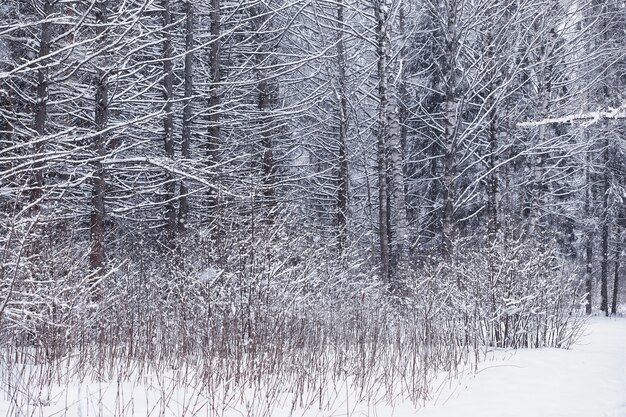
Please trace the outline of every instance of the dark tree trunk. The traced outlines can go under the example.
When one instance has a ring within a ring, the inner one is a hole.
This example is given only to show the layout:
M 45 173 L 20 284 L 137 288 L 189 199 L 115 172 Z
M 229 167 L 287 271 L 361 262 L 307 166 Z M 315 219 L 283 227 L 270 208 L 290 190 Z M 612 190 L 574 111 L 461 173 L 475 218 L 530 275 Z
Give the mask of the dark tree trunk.
M 601 304 L 600 308 L 607 316 L 609 315 L 608 304 L 608 277 L 609 255 L 609 172 L 608 168 L 609 160 L 609 144 L 607 139 L 604 144 L 603 154 L 604 170 L 602 184 L 602 189 L 603 193 L 602 198 L 602 253 L 601 276 Z
M 378 195 L 379 209 L 378 226 L 380 261 L 380 273 L 382 281 L 386 284 L 391 284 L 389 236 L 389 214 L 387 147 L 387 137 L 389 128 L 387 112 L 389 107 L 387 67 L 386 38 L 386 15 L 384 2 L 380 0 L 375 6 L 375 12 L 377 21 L 376 34 L 377 38 L 378 72 L 378 91 L 379 105 L 377 141 L 378 183 Z
M 30 202 L 33 204 L 32 211 L 36 215 L 39 211 L 39 201 L 43 194 L 43 163 L 39 160 L 42 158 L 45 144 L 43 137 L 45 134 L 47 119 L 48 91 L 49 84 L 48 75 L 48 68 L 44 61 L 40 63 L 37 72 L 37 80 L 35 110 L 34 124 L 34 128 L 38 136 L 35 144 L 33 157 L 36 161 L 33 165 L 33 173 Z M 41 38 L 39 48 L 38 58 L 43 58 L 50 54 L 52 30 L 51 24 L 48 19 L 52 12 L 52 0 L 44 0 L 43 9 L 44 18 L 41 25 Z
M 337 4 L 337 22 L 338 28 L 337 49 L 337 53 L 339 77 L 338 83 L 339 107 L 338 115 L 339 121 L 339 148 L 337 164 L 339 168 L 337 182 L 337 216 L 338 238 L 338 247 L 341 254 L 344 251 L 347 243 L 347 222 L 348 200 L 348 165 L 347 146 L 348 124 L 348 104 L 346 94 L 346 69 L 345 49 L 343 36 L 344 24 L 344 7 L 343 0 L 339 0 Z
M 406 212 L 404 169 L 400 127 L 397 108 L 398 104 L 394 77 L 392 71 L 393 56 L 390 35 L 392 28 L 391 2 L 387 0 L 375 3 L 376 32 L 377 44 L 376 48 L 378 73 L 378 143 L 377 150 L 378 154 L 379 198 L 380 209 L 379 230 L 381 261 L 381 276 L 391 292 L 396 293 L 403 287 L 405 265 L 408 258 L 408 230 Z
M 487 200 L 488 232 L 488 240 L 492 245 L 496 240 L 499 228 L 498 215 L 498 191 L 499 187 L 498 156 L 498 128 L 497 111 L 494 103 L 490 109 L 489 138 L 489 146 L 488 169 L 489 173 L 487 177 L 487 190 L 488 196 Z
M 617 308 L 619 289 L 620 263 L 621 254 L 622 248 L 622 244 L 621 229 L 618 222 L 618 225 L 616 235 L 617 242 L 615 252 L 615 264 L 614 277 L 612 298 L 611 311 L 612 316 L 617 314 Z
M 387 84 L 387 130 L 388 173 L 389 177 L 388 193 L 389 199 L 388 208 L 390 223 L 388 228 L 390 247 L 390 274 L 392 278 L 392 291 L 396 293 L 403 290 L 406 269 L 407 265 L 409 244 L 405 189 L 406 190 L 404 163 L 404 158 L 398 109 L 400 105 L 397 94 L 394 75 L 389 69 L 386 75 L 388 79 Z M 388 68 L 392 68 L 393 55 L 389 38 L 392 24 L 388 23 L 385 53 L 387 54 L 386 60 Z M 387 5 L 391 10 L 391 3 Z
M 184 86 L 184 102 L 182 126 L 182 134 L 181 155 L 183 159 L 188 160 L 191 156 L 190 147 L 191 143 L 192 125 L 192 111 L 193 109 L 192 100 L 194 89 L 193 80 L 193 67 L 194 55 L 193 51 L 194 45 L 194 21 L 193 2 L 188 0 L 186 4 L 185 31 L 186 36 L 185 43 Z M 189 207 L 189 199 L 188 197 L 189 189 L 184 178 L 180 184 L 180 193 L 178 219 L 178 225 L 181 230 L 185 229 L 188 223 Z
M 173 162 L 175 157 L 173 129 L 174 131 L 174 116 L 172 111 L 173 91 L 173 84 L 174 78 L 172 56 L 172 21 L 169 0 L 162 0 L 162 14 L 164 29 L 163 54 L 163 70 L 164 74 L 163 83 L 163 96 L 165 103 L 164 111 L 165 115 L 163 122 L 164 128 L 164 148 L 166 157 Z M 175 190 L 176 185 L 173 177 L 170 171 L 165 171 L 165 209 L 166 245 L 171 246 L 175 237 L 176 225 Z
M 209 209 L 212 220 L 212 226 L 214 238 L 217 238 L 219 234 L 218 230 L 217 213 L 219 202 L 219 195 L 217 183 L 219 182 L 219 152 L 221 144 L 221 122 L 220 109 L 221 103 L 220 94 L 221 72 L 220 47 L 221 43 L 220 36 L 221 25 L 220 21 L 221 17 L 221 4 L 220 0 L 211 0 L 210 25 L 211 42 L 209 49 L 209 61 L 211 78 L 210 83 L 208 104 L 209 108 L 208 125 L 208 156 L 210 163 L 211 174 L 215 180 L 215 187 L 209 191 Z
M 3 90 L 4 85 L 0 84 L 0 152 L 9 147 L 12 140 L 13 132 L 13 128 L 8 116 L 13 112 L 11 100 L 8 90 Z M 0 164 L 0 174 L 4 170 L 5 164 Z
M 274 224 L 277 206 L 275 186 L 277 169 L 274 159 L 273 136 L 275 135 L 273 109 L 278 97 L 277 85 L 273 81 L 262 80 L 258 86 L 258 108 L 260 116 L 260 129 L 262 153 L 261 165 L 262 169 L 263 191 L 264 202 L 267 208 L 267 214 L 265 220 L 269 225 Z
M 403 3 L 400 3 L 399 18 L 399 27 L 402 40 L 402 46 L 400 50 L 400 69 L 398 91 L 398 121 L 400 128 L 400 150 L 401 154 L 404 158 L 409 150 L 407 142 L 408 136 L 408 127 L 410 118 L 409 105 L 412 99 L 407 87 L 408 83 L 407 79 L 410 73 L 409 67 L 410 57 L 410 48 L 409 44 L 410 34 L 407 33 L 405 7 Z M 408 234 L 408 225 L 414 220 L 415 214 L 411 207 L 409 200 L 409 191 L 408 180 L 411 175 L 408 164 L 403 159 L 402 169 L 405 216 Z M 406 245 L 407 257 L 410 243 L 407 235 Z
M 270 74 L 259 72 L 260 80 L 257 85 L 258 136 L 260 140 L 261 156 L 260 161 L 262 186 L 261 190 L 262 196 L 262 204 L 265 210 L 262 220 L 266 225 L 274 225 L 277 214 L 276 178 L 278 170 L 275 160 L 275 140 L 278 136 L 279 130 L 275 119 L 276 115 L 274 111 L 277 106 L 279 98 L 279 87 L 278 80 Z M 274 23 L 267 20 L 271 19 L 268 7 L 259 5 L 253 9 L 253 22 L 256 33 L 255 38 L 257 50 L 254 56 L 255 63 L 259 66 L 271 66 L 277 63 L 275 55 L 276 44 L 272 42 L 268 42 L 267 37 L 264 33 L 272 30 Z
M 97 282 L 104 273 L 105 265 L 105 200 L 106 188 L 105 173 L 101 158 L 105 156 L 107 135 L 104 131 L 107 127 L 109 111 L 108 92 L 108 69 L 101 67 L 97 69 L 96 78 L 95 113 L 95 128 L 96 132 L 92 146 L 95 156 L 92 165 L 93 170 L 90 229 L 91 242 L 90 259 L 90 265 L 93 277 L 92 290 L 92 300 L 98 300 L 100 293 Z M 95 12 L 96 16 L 96 32 L 99 36 L 104 32 L 108 19 L 108 0 L 97 1 Z M 103 41 L 99 47 L 105 47 Z
M 437 206 L 441 192 L 442 181 L 441 180 L 441 167 L 439 161 L 442 153 L 441 148 L 436 140 L 432 140 L 428 149 L 427 155 L 429 159 L 428 170 L 430 180 L 426 194 L 425 211 L 424 216 L 426 219 L 426 223 L 423 227 L 422 234 L 428 236 L 429 240 L 435 239 L 442 234 L 441 227 L 441 221 L 442 217 L 437 211 Z

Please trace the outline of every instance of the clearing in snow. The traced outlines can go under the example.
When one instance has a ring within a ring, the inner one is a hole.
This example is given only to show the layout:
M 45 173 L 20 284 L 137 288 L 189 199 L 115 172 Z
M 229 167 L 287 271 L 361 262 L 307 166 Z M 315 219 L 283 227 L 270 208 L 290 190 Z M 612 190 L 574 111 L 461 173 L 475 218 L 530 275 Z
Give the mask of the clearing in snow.
M 595 318 L 590 321 L 586 333 L 571 350 L 553 349 L 519 350 L 500 360 L 482 362 L 476 375 L 453 384 L 453 388 L 448 387 L 439 394 L 438 399 L 417 412 L 417 417 L 532 417 L 626 417 L 626 318 L 611 319 Z

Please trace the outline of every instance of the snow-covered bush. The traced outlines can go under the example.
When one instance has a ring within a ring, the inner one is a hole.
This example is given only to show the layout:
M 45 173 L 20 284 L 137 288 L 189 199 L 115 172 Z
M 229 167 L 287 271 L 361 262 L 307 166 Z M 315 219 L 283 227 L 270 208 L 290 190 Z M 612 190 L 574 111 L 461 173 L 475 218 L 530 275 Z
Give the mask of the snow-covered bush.
M 246 239 L 225 239 L 219 250 L 201 235 L 193 236 L 194 242 L 182 245 L 188 253 L 175 252 L 163 257 L 149 242 L 135 246 L 137 255 L 118 262 L 102 280 L 99 303 L 91 303 L 87 276 L 79 274 L 85 267 L 76 247 L 54 248 L 59 256 L 42 264 L 48 278 L 35 281 L 23 279 L 10 296 L 11 315 L 3 315 L 1 366 L 7 371 L 0 385 L 6 396 L 25 400 L 26 386 L 43 388 L 51 383 L 69 384 L 73 381 L 144 381 L 148 375 L 169 375 L 173 387 L 206 387 L 207 402 L 226 409 L 237 406 L 244 397 L 259 415 L 272 415 L 278 402 L 292 401 L 290 406 L 329 409 L 348 386 L 354 401 L 393 403 L 400 400 L 422 401 L 432 393 L 432 380 L 445 371 L 452 375 L 473 364 L 488 347 L 567 347 L 576 337 L 580 323 L 577 312 L 579 298 L 574 281 L 551 249 L 526 242 L 501 241 L 487 249 L 460 251 L 450 263 L 433 262 L 414 268 L 402 294 L 391 295 L 360 252 L 337 257 L 333 250 L 303 233 L 298 237 L 259 233 Z M 28 312 L 29 317 L 18 317 L 18 312 Z
M 524 239 L 512 240 L 501 237 L 487 247 L 459 250 L 451 261 L 424 269 L 423 275 L 429 276 L 427 290 L 433 293 L 433 298 L 443 300 L 441 313 L 454 317 L 460 317 L 464 324 L 465 340 L 485 346 L 521 348 L 526 347 L 569 347 L 579 335 L 584 320 L 580 316 L 584 294 L 580 292 L 580 281 L 572 267 L 549 246 Z M 414 290 L 415 296 L 419 298 L 421 289 Z

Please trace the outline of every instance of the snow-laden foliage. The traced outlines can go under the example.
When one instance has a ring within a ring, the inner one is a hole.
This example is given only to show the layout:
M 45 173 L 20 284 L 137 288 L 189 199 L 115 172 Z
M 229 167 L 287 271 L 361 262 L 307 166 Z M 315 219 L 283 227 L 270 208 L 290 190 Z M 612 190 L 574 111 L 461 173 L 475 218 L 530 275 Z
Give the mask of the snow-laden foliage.
M 458 314 L 466 324 L 466 340 L 481 345 L 509 348 L 538 347 L 569 347 L 579 337 L 582 322 L 580 317 L 585 295 L 571 263 L 558 255 L 553 247 L 539 243 L 501 237 L 486 248 L 468 249 L 459 252 L 452 262 L 428 269 L 429 280 L 432 284 L 426 288 L 439 294 L 432 298 L 448 300 L 444 314 Z
M 474 364 L 486 349 L 553 346 L 568 347 L 579 333 L 581 299 L 588 312 L 616 313 L 619 304 L 624 210 L 624 126 L 617 110 L 623 106 L 625 10 L 621 1 L 493 0 L 474 2 L 459 0 L 272 0 L 172 0 L 78 1 L 29 0 L 3 2 L 0 12 L 0 356 L 11 371 L 0 375 L 9 398 L 55 381 L 125 381 L 174 372 L 179 383 L 208 388 L 212 404 L 232 405 L 231 389 L 255 389 L 256 402 L 265 397 L 268 415 L 278 392 L 291 391 L 299 401 L 329 406 L 342 386 L 357 387 L 364 400 L 392 401 L 403 396 L 415 402 L 432 392 L 432 377 Z M 570 114 L 608 114 L 596 123 L 570 125 Z M 35 396 L 25 403 L 46 402 Z
M 580 331 L 580 297 L 571 275 L 565 274 L 557 256 L 547 247 L 520 241 L 502 241 L 487 249 L 464 252 L 448 264 L 423 265 L 412 270 L 401 292 L 392 295 L 377 277 L 359 272 L 362 266 L 347 259 L 333 260 L 333 251 L 309 241 L 306 233 L 298 240 L 287 240 L 285 235 L 260 235 L 245 244 L 229 243 L 223 265 L 176 264 L 173 258 L 124 262 L 101 280 L 102 296 L 97 305 L 90 302 L 90 291 L 74 272 L 82 260 L 67 258 L 62 269 L 67 274 L 43 280 L 24 280 L 14 287 L 0 336 L 3 343 L 2 367 L 10 370 L 0 382 L 4 394 L 24 402 L 23 384 L 44 389 L 51 383 L 71 384 L 80 381 L 140 381 L 148 375 L 172 375 L 175 387 L 204 385 L 215 404 L 225 408 L 239 400 L 224 397 L 224 389 L 242 393 L 251 390 L 265 399 L 254 406 L 270 417 L 280 396 L 287 392 L 307 406 L 329 408 L 338 397 L 337 386 L 345 383 L 358 392 L 360 400 L 376 402 L 421 401 L 430 397 L 433 380 L 444 370 L 454 376 L 460 369 L 474 366 L 486 351 L 495 347 L 568 347 Z M 208 238 L 199 235 L 195 243 L 197 260 L 215 248 L 205 246 Z M 299 257 L 283 255 L 298 250 Z

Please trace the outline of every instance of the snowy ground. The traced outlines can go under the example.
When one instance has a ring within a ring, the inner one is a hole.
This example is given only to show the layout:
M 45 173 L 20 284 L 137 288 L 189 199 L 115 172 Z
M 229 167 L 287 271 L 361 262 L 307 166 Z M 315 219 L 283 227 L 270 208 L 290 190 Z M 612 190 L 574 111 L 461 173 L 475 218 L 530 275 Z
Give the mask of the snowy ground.
M 6 393 L 0 392 L 0 416 L 79 417 L 127 417 L 189 417 L 193 416 L 222 417 L 238 416 L 305 417 L 373 416 L 380 417 L 536 417 L 626 417 L 626 318 L 614 319 L 594 318 L 590 323 L 586 334 L 572 350 L 545 349 L 496 352 L 491 360 L 481 363 L 476 374 L 472 373 L 454 382 L 442 383 L 432 400 L 419 409 L 410 403 L 392 405 L 384 402 L 367 400 L 352 391 L 350 383 L 346 381 L 336 386 L 337 397 L 320 410 L 315 401 L 300 398 L 296 401 L 287 393 L 276 395 L 280 400 L 267 404 L 267 397 L 258 393 L 232 391 L 216 402 L 207 397 L 203 387 L 190 385 L 186 388 L 170 387 L 172 380 L 160 375 L 147 376 L 134 383 L 121 381 L 107 384 L 81 384 L 51 387 L 43 392 L 24 386 L 18 390 L 25 393 L 24 398 L 8 400 Z M 216 403 L 229 405 L 217 409 Z
M 457 384 L 455 388 L 444 390 L 436 401 L 419 410 L 416 417 L 579 417 L 626 417 L 626 318 L 613 319 L 595 318 L 590 322 L 585 336 L 570 350 L 545 349 L 533 350 L 521 350 L 500 360 L 481 363 L 477 374 Z

